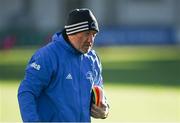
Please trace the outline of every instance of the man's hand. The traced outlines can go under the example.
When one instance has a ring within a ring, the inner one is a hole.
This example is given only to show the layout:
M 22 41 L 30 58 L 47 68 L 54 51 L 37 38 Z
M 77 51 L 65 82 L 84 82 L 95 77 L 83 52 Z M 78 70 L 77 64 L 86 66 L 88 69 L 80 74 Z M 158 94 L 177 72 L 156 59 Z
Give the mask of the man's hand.
M 109 112 L 109 108 L 108 104 L 105 104 L 101 103 L 100 107 L 99 107 L 94 104 L 92 104 L 91 109 L 91 116 L 95 118 L 99 118 L 103 119 L 107 118 Z

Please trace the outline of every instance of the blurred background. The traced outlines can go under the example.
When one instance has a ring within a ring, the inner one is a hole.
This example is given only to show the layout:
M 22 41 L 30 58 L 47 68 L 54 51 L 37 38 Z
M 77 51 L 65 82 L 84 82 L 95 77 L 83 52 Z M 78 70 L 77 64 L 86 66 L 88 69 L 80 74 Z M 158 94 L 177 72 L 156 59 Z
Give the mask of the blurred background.
M 25 67 L 32 54 L 39 48 L 50 42 L 51 36 L 56 32 L 62 30 L 65 24 L 67 16 L 70 10 L 77 8 L 90 8 L 96 17 L 99 23 L 100 31 L 95 40 L 95 48 L 102 61 L 103 69 L 104 83 L 107 97 L 111 108 L 109 116 L 106 120 L 99 120 L 91 119 L 95 122 L 180 122 L 180 17 L 179 13 L 180 9 L 180 0 L 50 0 L 0 0 L 0 122 L 17 122 L 21 121 L 17 98 L 17 92 L 20 81 L 23 79 Z

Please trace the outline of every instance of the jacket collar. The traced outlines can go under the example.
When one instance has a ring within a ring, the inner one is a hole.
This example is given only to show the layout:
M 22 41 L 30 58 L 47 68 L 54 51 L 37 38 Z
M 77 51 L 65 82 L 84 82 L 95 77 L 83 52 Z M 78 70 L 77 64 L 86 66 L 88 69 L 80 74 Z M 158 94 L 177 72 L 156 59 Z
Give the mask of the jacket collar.
M 62 32 L 58 32 L 53 35 L 52 39 L 53 41 L 57 41 L 58 43 L 59 44 L 65 48 L 67 50 L 71 51 L 73 53 L 81 55 L 82 53 L 76 49 L 75 48 L 70 42 L 64 30 Z

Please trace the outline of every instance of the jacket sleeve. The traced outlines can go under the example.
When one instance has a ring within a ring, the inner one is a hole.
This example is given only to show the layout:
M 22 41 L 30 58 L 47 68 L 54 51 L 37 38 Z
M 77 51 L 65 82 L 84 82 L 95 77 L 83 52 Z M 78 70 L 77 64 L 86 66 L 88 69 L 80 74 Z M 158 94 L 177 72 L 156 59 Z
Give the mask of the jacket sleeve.
M 18 99 L 21 115 L 23 121 L 26 122 L 36 122 L 41 120 L 38 114 L 37 109 L 37 103 L 36 101 L 38 98 L 43 89 L 47 87 L 50 81 L 52 74 L 52 64 L 50 60 L 50 58 L 46 52 L 47 51 L 40 50 L 38 51 L 33 55 L 26 68 L 25 76 L 23 81 L 21 83 L 18 90 Z
M 100 86 L 103 90 L 104 97 L 103 98 L 104 103 L 107 104 L 107 108 L 109 109 L 110 107 L 107 101 L 106 95 L 105 92 L 103 85 L 102 69 L 102 65 L 100 60 L 98 56 L 96 54 L 95 67 L 96 65 L 95 69 L 94 74 L 95 72 L 95 83 L 93 84 Z
M 100 60 L 98 56 L 96 55 L 95 59 L 93 72 L 94 78 L 94 84 L 102 87 L 103 89 L 103 83 L 102 70 L 102 65 Z

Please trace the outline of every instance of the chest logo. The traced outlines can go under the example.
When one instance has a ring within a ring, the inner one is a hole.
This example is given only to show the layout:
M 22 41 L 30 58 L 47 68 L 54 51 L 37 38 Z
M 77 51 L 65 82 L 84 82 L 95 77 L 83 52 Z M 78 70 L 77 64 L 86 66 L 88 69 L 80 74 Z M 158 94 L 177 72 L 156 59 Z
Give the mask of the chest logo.
M 90 71 L 89 70 L 86 74 L 86 79 L 87 79 L 91 82 L 92 86 L 94 84 L 93 77 L 93 73 Z
M 72 75 L 69 73 L 66 77 L 67 80 L 72 80 Z
M 98 77 L 97 73 L 98 74 L 96 70 L 93 71 L 95 72 L 89 71 L 86 73 L 86 79 L 88 79 L 93 86 L 95 84 L 93 83 L 97 81 L 97 75 Z

